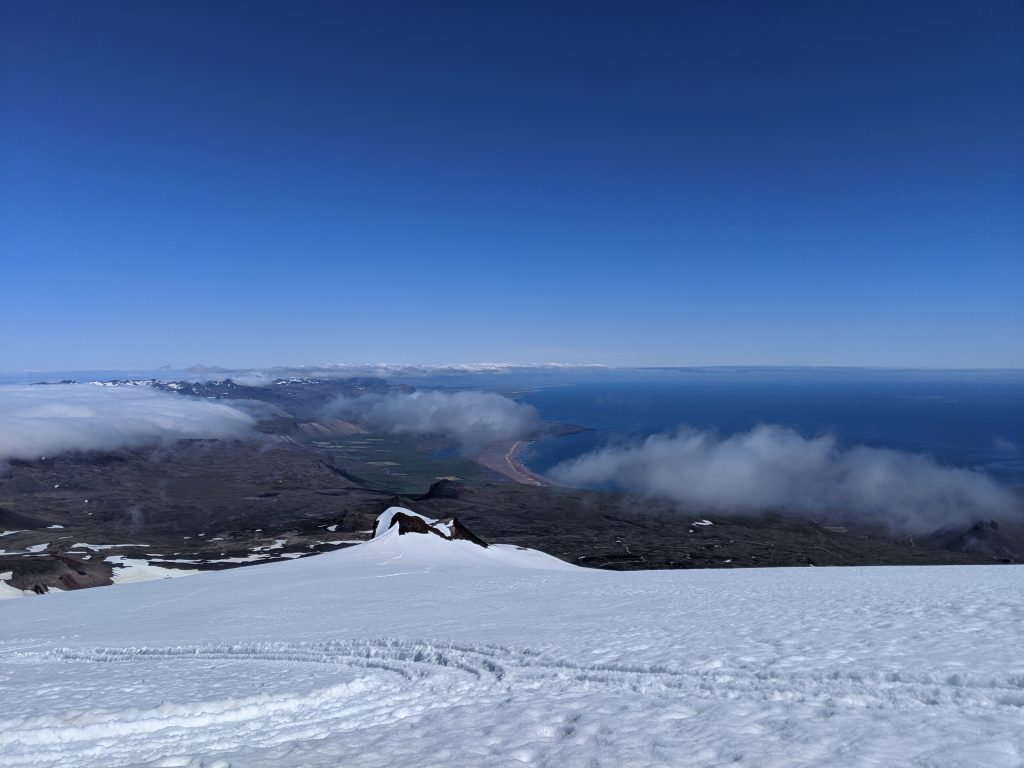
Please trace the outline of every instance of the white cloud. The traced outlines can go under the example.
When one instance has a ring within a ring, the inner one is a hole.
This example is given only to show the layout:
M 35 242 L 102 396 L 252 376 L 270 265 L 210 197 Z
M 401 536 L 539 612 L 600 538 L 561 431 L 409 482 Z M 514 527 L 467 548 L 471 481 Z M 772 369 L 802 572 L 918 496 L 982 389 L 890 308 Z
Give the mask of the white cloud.
M 144 386 L 95 386 L 87 383 L 37 386 L 0 386 L 0 461 L 11 459 L 33 459 L 72 450 L 107 450 L 189 438 L 230 438 L 245 436 L 254 424 L 253 417 L 225 404 L 164 393 Z
M 497 394 L 473 391 L 461 391 L 452 393 L 432 391 L 338 398 L 328 409 L 328 414 L 351 420 L 373 429 L 396 434 L 439 435 L 456 441 L 464 453 L 478 452 L 491 443 L 522 438 L 537 428 L 540 421 L 535 409 Z
M 924 533 L 949 525 L 1004 515 L 1017 507 L 1013 494 L 979 471 L 942 466 L 925 456 L 860 446 L 842 450 L 830 436 L 808 439 L 791 430 L 764 424 L 748 432 L 725 437 L 686 428 L 672 435 L 655 435 L 637 444 L 600 449 L 557 466 L 549 473 L 554 480 L 571 485 L 613 485 L 622 489 L 674 498 L 695 510 L 712 510 L 735 513 L 784 510 L 880 523 L 897 532 Z

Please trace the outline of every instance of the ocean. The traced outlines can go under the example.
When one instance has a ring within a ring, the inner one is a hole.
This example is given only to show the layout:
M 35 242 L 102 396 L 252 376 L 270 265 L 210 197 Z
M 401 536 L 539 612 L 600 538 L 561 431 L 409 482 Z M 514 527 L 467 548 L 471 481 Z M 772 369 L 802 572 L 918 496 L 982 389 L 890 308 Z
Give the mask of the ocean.
M 1003 483 L 1024 486 L 1024 371 L 970 371 L 958 372 L 740 369 L 727 371 L 669 370 L 581 380 L 554 386 L 542 386 L 519 394 L 520 401 L 534 406 L 546 421 L 569 422 L 588 427 L 590 431 L 535 442 L 521 450 L 517 458 L 529 469 L 542 475 L 559 463 L 604 446 L 638 441 L 649 435 L 673 432 L 682 426 L 713 431 L 722 436 L 747 431 L 762 423 L 787 427 L 807 438 L 830 434 L 844 447 L 862 445 L 926 455 L 943 465 L 981 469 Z

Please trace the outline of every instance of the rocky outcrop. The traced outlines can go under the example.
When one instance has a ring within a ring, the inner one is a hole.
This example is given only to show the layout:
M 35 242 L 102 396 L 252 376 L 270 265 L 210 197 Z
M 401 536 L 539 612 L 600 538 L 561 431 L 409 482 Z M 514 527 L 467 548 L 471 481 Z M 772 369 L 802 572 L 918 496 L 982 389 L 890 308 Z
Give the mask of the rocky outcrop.
M 46 522 L 39 518 L 15 512 L 7 508 L 0 506 L 0 532 L 7 531 L 42 528 L 46 526 Z
M 420 501 L 425 501 L 437 499 L 455 499 L 459 498 L 461 494 L 467 490 L 466 486 L 456 481 L 445 478 L 435 481 L 430 487 L 426 493 L 415 498 Z
M 64 555 L 15 556 L 0 557 L 0 572 L 12 574 L 3 580 L 13 588 L 44 594 L 52 588 L 64 591 L 112 584 L 112 567 L 102 559 L 86 561 Z
M 1024 547 L 1024 524 L 1018 521 L 1005 520 L 1001 523 L 994 520 L 978 522 L 966 530 L 945 530 L 932 535 L 925 543 L 929 546 L 955 552 L 986 555 L 1000 562 L 1020 562 Z
M 454 517 L 438 520 L 432 519 L 402 507 L 392 506 L 379 516 L 374 526 L 373 537 L 378 538 L 393 528 L 397 528 L 398 535 L 417 534 L 435 535 L 450 541 L 464 540 L 485 548 L 489 547 L 487 543 L 474 534 Z

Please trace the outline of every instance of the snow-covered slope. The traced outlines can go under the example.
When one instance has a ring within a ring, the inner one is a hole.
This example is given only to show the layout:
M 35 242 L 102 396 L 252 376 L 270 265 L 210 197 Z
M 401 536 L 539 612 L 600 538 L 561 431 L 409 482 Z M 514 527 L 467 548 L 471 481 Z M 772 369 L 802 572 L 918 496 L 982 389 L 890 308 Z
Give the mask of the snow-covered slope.
M 1021 766 L 1024 758 L 1024 571 L 1022 567 L 799 569 L 611 573 L 575 568 L 540 553 L 390 530 L 367 544 L 313 558 L 165 581 L 121 585 L 0 603 L 0 766 L 520 766 L 823 766 Z

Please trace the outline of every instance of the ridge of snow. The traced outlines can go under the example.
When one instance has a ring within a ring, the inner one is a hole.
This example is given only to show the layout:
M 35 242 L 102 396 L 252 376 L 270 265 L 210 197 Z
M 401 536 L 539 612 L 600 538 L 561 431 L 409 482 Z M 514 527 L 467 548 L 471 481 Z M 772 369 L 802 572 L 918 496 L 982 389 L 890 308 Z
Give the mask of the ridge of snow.
M 504 544 L 491 544 L 486 548 L 470 541 L 427 534 L 400 534 L 397 525 L 392 526 L 391 522 L 396 514 L 405 514 L 422 519 L 431 527 L 436 527 L 439 522 L 402 507 L 392 506 L 378 517 L 377 532 L 373 538 L 356 546 L 349 547 L 340 551 L 317 556 L 317 558 L 330 557 L 345 564 L 384 565 L 400 560 L 405 565 L 429 569 L 459 567 L 511 569 L 571 570 L 578 571 L 585 570 L 540 551 Z

